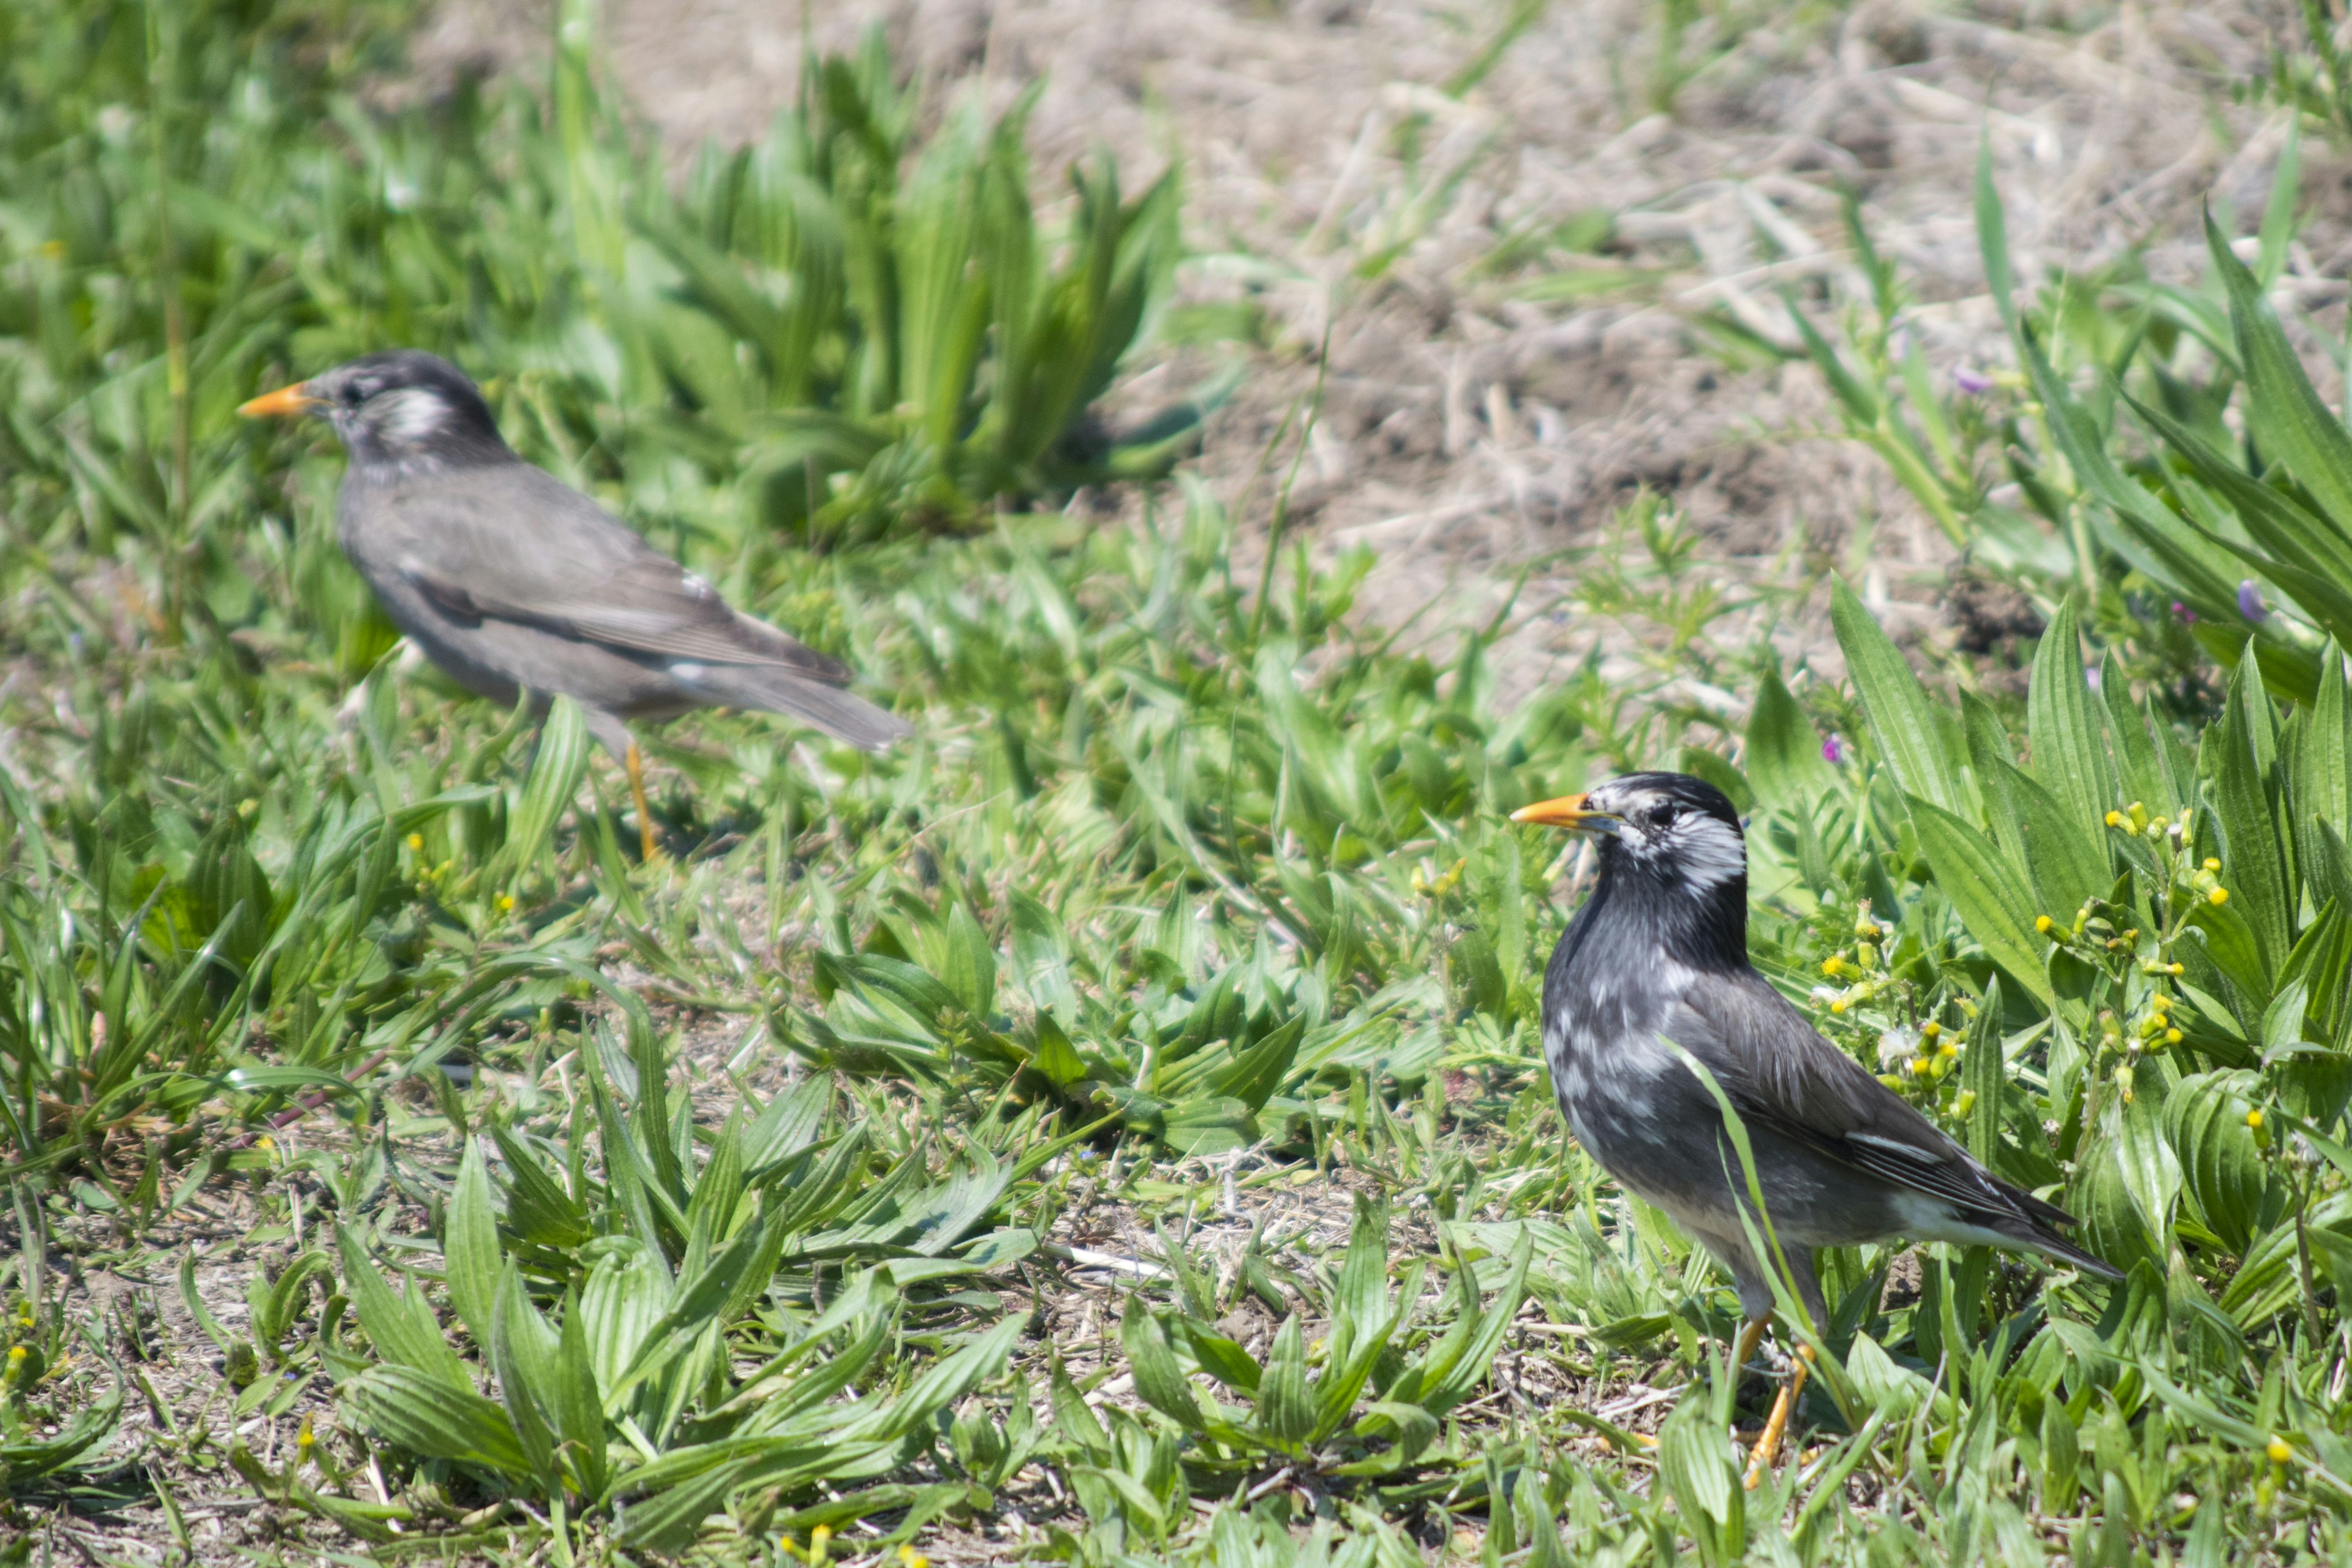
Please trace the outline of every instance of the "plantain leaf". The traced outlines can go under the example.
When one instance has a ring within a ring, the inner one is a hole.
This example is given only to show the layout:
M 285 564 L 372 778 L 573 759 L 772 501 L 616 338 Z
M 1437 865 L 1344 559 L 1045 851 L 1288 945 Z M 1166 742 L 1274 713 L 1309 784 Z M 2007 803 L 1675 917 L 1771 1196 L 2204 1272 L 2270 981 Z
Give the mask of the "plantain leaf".
M 1967 1122 L 1967 1144 L 1969 1153 L 1981 1164 L 1992 1169 L 2000 1145 L 2002 1107 L 2007 1083 L 2007 1070 L 2000 1031 L 2001 992 L 2000 976 L 1995 975 L 1989 983 L 1969 1030 L 1961 1062 L 1963 1089 L 1975 1096 Z
M 1129 1295 L 1121 1325 L 1121 1338 L 1139 1397 L 1193 1432 L 1205 1431 L 1206 1425 L 1196 1394 L 1188 1381 L 1162 1325 L 1139 1294 Z
M 2022 860 L 2042 910 L 2063 919 L 2090 900 L 2106 895 L 2112 885 L 2111 866 L 2099 837 L 2105 829 L 2089 826 L 2040 783 L 2014 766 L 1994 761 L 1989 793 L 2006 826 L 2020 836 L 2023 846 Z
M 417 1456 L 479 1466 L 520 1480 L 530 1480 L 535 1472 L 505 1410 L 495 1402 L 408 1366 L 379 1364 L 360 1373 L 342 1385 L 342 1398 L 362 1425 Z
M 2243 659 L 2231 679 L 2224 718 L 2206 731 L 2200 750 L 2200 770 L 2211 779 L 2214 819 L 2222 841 L 2222 876 L 2229 889 L 2230 907 L 2241 912 L 2258 942 L 2266 982 L 2287 955 L 2293 938 L 2293 905 L 2288 867 L 2280 838 L 2272 710 L 2252 659 Z
M 2171 817 L 2189 801 L 2176 797 L 2161 767 L 2140 710 L 2132 704 L 2129 681 L 2111 650 L 2103 661 L 2099 692 L 2106 711 L 2107 724 L 2117 776 L 2117 793 L 2122 799 L 2145 802 L 2150 811 Z
M 347 1224 L 338 1224 L 336 1234 L 345 1292 L 352 1298 L 362 1330 L 378 1353 L 387 1363 L 420 1373 L 449 1388 L 472 1394 L 473 1383 L 446 1342 L 419 1288 L 412 1282 L 405 1297 L 393 1291 L 369 1255 L 359 1233 Z
M 1903 790 L 1950 813 L 1961 807 L 1955 761 L 1945 745 L 1935 710 L 1915 674 L 1868 610 L 1841 582 L 1834 585 L 1832 612 L 1834 629 L 1877 745 Z
M 2352 438 L 2318 396 L 2254 276 L 2239 260 L 2208 213 L 2204 221 L 2208 247 L 2229 298 L 2231 319 L 2248 386 L 2248 433 L 2259 448 L 2274 455 L 2311 495 L 2339 541 L 2352 542 Z
M 1743 756 L 1745 773 L 1764 805 L 1807 801 L 1833 784 L 1835 773 L 1821 754 L 1822 742 L 1776 670 L 1768 670 L 1760 681 L 1745 736 Z
M 2041 953 L 2046 945 L 2034 930 L 2035 914 L 2026 876 L 1979 831 L 1948 811 L 1915 795 L 1909 803 L 1922 851 L 1941 890 L 1949 900 L 1969 933 L 2009 976 L 2046 1006 L 2054 997 Z
M 1256 1407 L 1259 1424 L 1268 1439 L 1283 1450 L 1296 1452 L 1317 1426 L 1317 1410 L 1307 1390 L 1305 1345 L 1300 1320 L 1295 1313 L 1286 1317 L 1270 1347 L 1258 1386 Z
M 444 1237 L 446 1279 L 451 1303 L 478 1347 L 487 1350 L 491 1342 L 492 1319 L 499 1283 L 502 1257 L 491 1201 L 489 1181 L 479 1138 L 468 1138 L 447 1210 Z
M 2042 636 L 2033 663 L 2029 691 L 2029 731 L 2033 776 L 2054 795 L 2088 841 L 2096 847 L 2103 866 L 2106 858 L 2097 827 L 2106 813 L 2119 805 L 2116 776 L 2104 735 L 2099 710 L 2088 687 L 2081 658 L 2079 628 L 2072 599 L 2062 603 Z
M 2252 1072 L 2231 1070 L 2193 1074 L 2176 1082 L 2167 1094 L 2161 1114 L 2162 1130 L 2180 1165 L 2184 1187 L 2207 1228 L 2234 1252 L 2242 1255 L 2263 1221 L 2272 1179 L 2245 1119 L 2257 1081 Z
M 560 696 L 552 700 L 541 727 L 536 754 L 510 821 L 504 862 L 509 879 L 536 868 L 548 850 L 559 817 L 572 805 L 585 771 L 592 742 L 584 711 L 572 698 Z

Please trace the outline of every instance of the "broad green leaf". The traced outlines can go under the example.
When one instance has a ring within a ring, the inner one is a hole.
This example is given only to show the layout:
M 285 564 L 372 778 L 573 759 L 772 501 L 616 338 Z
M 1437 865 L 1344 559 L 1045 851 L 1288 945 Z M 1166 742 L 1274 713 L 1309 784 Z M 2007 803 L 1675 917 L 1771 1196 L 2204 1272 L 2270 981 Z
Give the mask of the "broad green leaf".
M 2230 906 L 2242 914 L 2260 945 L 2265 974 L 2273 973 L 2292 946 L 2293 915 L 2289 873 L 2275 812 L 2282 805 L 2275 784 L 2270 700 L 2250 658 L 2231 677 L 2224 719 L 2205 733 L 2200 768 L 2211 780 L 2214 816 L 2223 845 L 2221 877 L 2229 889 Z
M 1869 612 L 1842 582 L 1833 587 L 1832 618 L 1854 687 L 1869 720 L 1874 740 L 1902 789 L 1950 813 L 1961 806 L 1954 760 L 1947 751 L 1934 708 L 1907 663 Z
M 2125 801 L 2142 801 L 2152 813 L 2173 817 L 2189 801 L 2176 797 L 2159 763 L 2141 711 L 2133 705 L 2128 679 L 2111 650 L 2103 660 L 2099 691 L 2105 710 L 2117 776 L 2118 792 Z
M 1982 265 L 1992 301 L 2012 336 L 2016 335 L 2018 319 L 2015 306 L 2013 276 L 2006 236 L 2005 216 L 1993 178 L 1990 129 L 1980 138 L 1973 184 L 1974 215 Z
M 559 696 L 551 702 L 541 728 L 530 771 L 510 822 L 506 855 L 511 876 L 535 868 L 551 843 L 556 822 L 576 796 L 593 743 L 583 710 L 571 698 Z
M 1701 1561 L 1712 1563 L 1726 1560 L 1724 1548 L 1735 1538 L 1745 1540 L 1745 1492 L 1729 1442 L 1708 1416 L 1705 1400 L 1686 1400 L 1669 1418 L 1658 1444 L 1659 1476 L 1687 1528 L 1701 1540 Z
M 361 1424 L 420 1458 L 445 1459 L 481 1467 L 517 1479 L 530 1480 L 535 1473 L 504 1408 L 489 1399 L 405 1365 L 380 1365 L 364 1371 L 342 1385 L 341 1397 Z
M 553 1426 L 562 1440 L 589 1497 L 602 1497 L 609 1483 L 604 1413 L 585 1323 L 576 1297 L 567 1292 L 557 1356 L 548 1387 L 548 1407 Z
M 2162 1110 L 2162 1128 L 2179 1163 L 2184 1186 L 2208 1229 L 2235 1252 L 2242 1254 L 2263 1219 L 2270 1177 L 2245 1119 L 2254 1079 L 2249 1073 L 2224 1071 L 2191 1075 L 2177 1082 L 2167 1094 Z
M 359 1232 L 347 1224 L 337 1225 L 336 1235 L 345 1292 L 352 1300 L 362 1328 L 380 1356 L 394 1365 L 417 1373 L 451 1390 L 473 1394 L 472 1381 L 450 1347 L 420 1289 L 412 1282 L 404 1297 L 393 1291 L 369 1254 Z
M 2064 920 L 2093 899 L 2105 896 L 2114 883 L 2103 842 L 2105 827 L 2086 823 L 2034 777 L 1996 759 L 1986 793 L 2019 836 L 2023 847 L 2022 860 L 2042 911 Z
M 1239 1342 L 1221 1336 L 1192 1321 L 1183 1324 L 1188 1341 L 1202 1369 L 1234 1390 L 1254 1400 L 1260 1386 L 1262 1369 Z
M 1197 1397 L 1187 1380 L 1163 1327 L 1139 1295 L 1129 1295 L 1122 1321 L 1121 1337 L 1138 1394 L 1149 1405 L 1193 1431 L 1204 1430 L 1205 1425 Z
M 556 1461 L 556 1444 L 541 1403 L 552 1394 L 556 1339 L 529 1302 L 519 1273 L 509 1262 L 499 1279 L 486 1347 L 498 1381 L 500 1399 L 519 1445 L 541 1487 L 551 1492 L 562 1485 Z
M 2072 599 L 2062 603 L 2043 634 L 2033 662 L 2029 696 L 2029 732 L 2033 776 L 2061 802 L 2087 842 L 2099 844 L 2099 826 L 2107 812 L 2118 806 L 2116 778 L 2102 728 L 2100 712 L 2089 689 L 2080 654 L 2079 629 Z
M 1763 802 L 1771 805 L 1807 800 L 1832 785 L 1835 774 L 1822 755 L 1822 742 L 1776 670 L 1768 670 L 1759 683 L 1745 738 L 1743 756 L 1746 773 Z
M 1915 796 L 1911 801 L 1913 819 L 1924 854 L 1940 889 L 1950 900 L 1969 931 L 2010 977 L 2047 1006 L 2053 999 L 2042 954 L 2048 944 L 2034 930 L 2036 914 L 2025 876 L 1980 833 L 1949 812 Z M 2061 910 L 2053 918 L 2071 918 L 2072 911 Z
M 947 919 L 946 968 L 942 978 L 974 1020 L 985 1020 L 993 1013 L 997 973 L 996 954 L 972 914 L 960 900 L 953 902 Z
M 2148 1229 L 2130 1170 L 2135 1159 L 2126 1145 L 2121 1106 L 2111 1103 L 2097 1130 L 2085 1137 L 2076 1159 L 2074 1181 L 2067 1207 L 2080 1217 L 2082 1230 L 2077 1241 L 2087 1251 L 2126 1271 L 2139 1259 L 2162 1259 L 2163 1247 Z
M 883 1407 L 844 1426 L 838 1436 L 839 1442 L 895 1442 L 930 1422 L 938 1413 L 965 1397 L 976 1386 L 998 1375 L 1026 1326 L 1024 1318 L 1010 1313 L 1004 1319 L 924 1372 L 912 1384 Z
M 1258 1386 L 1256 1406 L 1259 1424 L 1270 1441 L 1286 1451 L 1296 1451 L 1317 1427 L 1317 1411 L 1307 1391 L 1305 1345 L 1300 1321 L 1294 1313 L 1284 1320 L 1270 1346 Z
M 2000 1030 L 2001 990 L 1999 974 L 1990 981 L 1968 1032 L 1961 1062 L 1963 1089 L 1975 1097 L 1967 1120 L 1967 1144 L 1969 1153 L 1988 1169 L 1993 1168 L 2000 1142 L 2001 1116 L 2007 1084 L 2007 1069 Z
M 2275 455 L 2319 504 L 2338 537 L 2352 539 L 2352 437 L 2319 398 L 2254 276 L 2241 264 L 2209 214 L 2204 221 L 2208 249 L 2229 296 L 2231 323 L 2247 379 L 2249 433 L 2260 447 Z
M 478 1348 L 488 1351 L 503 1258 L 491 1202 L 489 1180 L 479 1138 L 467 1138 L 447 1210 L 444 1239 L 446 1279 L 451 1303 Z

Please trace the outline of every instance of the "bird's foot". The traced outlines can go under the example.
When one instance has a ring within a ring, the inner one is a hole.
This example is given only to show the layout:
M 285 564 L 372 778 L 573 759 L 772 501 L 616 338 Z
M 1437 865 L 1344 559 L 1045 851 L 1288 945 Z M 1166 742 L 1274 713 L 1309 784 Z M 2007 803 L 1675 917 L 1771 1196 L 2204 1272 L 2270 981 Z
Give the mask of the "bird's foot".
M 1796 1348 L 1793 1369 L 1777 1397 L 1763 1430 L 1753 1447 L 1744 1479 L 1746 1489 L 1757 1489 L 1772 1467 L 1815 1355 L 1811 1346 L 1801 1344 Z

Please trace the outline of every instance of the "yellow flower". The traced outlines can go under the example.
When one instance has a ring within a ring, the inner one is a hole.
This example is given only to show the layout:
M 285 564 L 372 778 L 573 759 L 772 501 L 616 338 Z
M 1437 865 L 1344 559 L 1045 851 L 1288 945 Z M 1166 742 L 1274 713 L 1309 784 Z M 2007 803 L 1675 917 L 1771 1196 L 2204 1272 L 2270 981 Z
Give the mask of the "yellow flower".
M 2266 1447 L 2267 1458 L 2275 1465 L 2285 1465 L 2292 1457 L 2292 1449 L 2282 1436 L 2273 1436 Z
M 2164 1036 L 2164 1040 L 2167 1045 L 2176 1045 L 2181 1042 L 2184 1037 L 2182 1031 L 2177 1028 L 2168 1028 Z
M 424 840 L 422 835 L 418 833 L 412 833 L 407 836 L 405 842 L 407 847 L 412 852 L 420 851 L 424 848 Z
M 2053 929 L 2055 923 L 2052 917 L 2045 914 L 2038 917 L 2035 922 L 2036 932 L 2046 934 Z
M 500 894 L 496 900 L 496 905 L 500 912 L 511 912 L 516 905 L 516 901 L 511 894 Z
M 2221 864 L 2217 858 L 2208 858 L 2202 863 L 2204 870 L 2218 872 L 2221 868 Z
M 1944 1031 L 1939 1022 L 1930 1020 L 1922 1025 L 1920 1033 L 1923 1039 L 1932 1041 L 1937 1039 Z
M 1831 1011 L 1834 1014 L 1843 1014 L 1848 1009 L 1850 1003 L 1848 998 L 1841 996 L 1832 1001 L 1830 1005 Z
M 2229 895 L 2227 888 L 2216 887 L 2208 896 L 2208 900 L 2210 905 L 2219 907 L 2226 904 Z
M 828 1525 L 819 1524 L 812 1530 L 805 1556 L 812 1568 L 820 1568 L 828 1559 L 830 1540 L 833 1532 Z
M 2120 827 L 2124 826 L 2125 818 L 2119 811 L 2111 810 L 2105 815 L 2105 825 L 2111 827 Z

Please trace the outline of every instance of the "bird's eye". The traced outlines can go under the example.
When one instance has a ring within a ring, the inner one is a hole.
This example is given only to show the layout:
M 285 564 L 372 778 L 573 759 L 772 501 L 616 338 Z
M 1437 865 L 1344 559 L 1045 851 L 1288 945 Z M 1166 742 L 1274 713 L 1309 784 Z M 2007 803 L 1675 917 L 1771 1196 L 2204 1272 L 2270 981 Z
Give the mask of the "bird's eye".
M 1665 828 L 1671 826 L 1679 816 L 1679 808 L 1671 803 L 1655 807 L 1650 816 L 1650 825 L 1655 828 Z
M 359 383 L 349 384 L 343 390 L 342 401 L 348 405 L 356 407 L 365 400 L 368 393 Z

